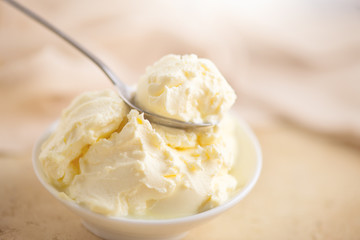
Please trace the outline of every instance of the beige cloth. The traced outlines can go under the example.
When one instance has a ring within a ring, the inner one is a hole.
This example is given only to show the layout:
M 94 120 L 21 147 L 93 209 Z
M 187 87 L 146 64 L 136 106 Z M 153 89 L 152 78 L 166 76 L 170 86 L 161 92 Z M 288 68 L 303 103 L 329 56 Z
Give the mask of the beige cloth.
M 192 53 L 209 58 L 216 64 L 238 94 L 238 100 L 234 110 L 240 112 L 255 129 L 264 150 L 264 169 L 258 184 L 252 193 L 232 211 L 219 218 L 192 231 L 188 239 L 249 239 L 357 239 L 360 235 L 360 191 L 358 185 L 360 181 L 359 149 L 341 144 L 347 142 L 360 146 L 360 22 L 355 3 L 344 1 L 220 1 L 142 1 L 28 0 L 22 2 L 54 23 L 99 56 L 128 84 L 135 84 L 146 66 L 168 53 Z M 84 91 L 110 87 L 110 83 L 94 65 L 62 41 L 0 0 L 0 239 L 97 239 L 80 226 L 80 220 L 54 200 L 37 182 L 31 168 L 30 157 L 32 145 L 49 124 L 57 118 L 64 107 L 68 105 L 73 97 Z
M 332 6 L 328 2 L 310 4 L 281 1 L 240 3 L 225 0 L 222 4 L 210 1 L 112 1 L 108 2 L 84 1 L 28 1 L 28 5 L 74 37 L 105 60 L 126 83 L 135 83 L 146 66 L 168 53 L 193 53 L 212 59 L 234 87 L 239 96 L 237 110 L 248 109 L 258 109 L 279 115 L 313 130 L 340 137 L 344 140 L 359 144 L 360 140 L 360 30 L 360 23 L 358 13 L 354 11 L 350 3 L 333 2 Z M 21 81 L 32 86 L 34 81 L 40 84 L 34 90 L 34 97 L 39 96 L 35 92 L 46 88 L 40 81 L 52 86 L 52 92 L 47 95 L 60 95 L 72 88 L 73 93 L 101 86 L 109 86 L 106 78 L 90 63 L 55 36 L 9 7 L 1 4 L 0 39 L 1 82 L 9 83 L 16 81 Z M 88 82 L 86 89 L 77 78 L 86 78 Z

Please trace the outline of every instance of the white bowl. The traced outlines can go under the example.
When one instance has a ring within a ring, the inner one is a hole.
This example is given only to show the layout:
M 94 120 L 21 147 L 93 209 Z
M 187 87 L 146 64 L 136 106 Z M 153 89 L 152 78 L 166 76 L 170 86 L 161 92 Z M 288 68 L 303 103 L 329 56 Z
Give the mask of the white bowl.
M 259 144 L 255 136 L 247 124 L 239 119 L 236 137 L 238 137 L 240 151 L 239 158 L 240 159 L 234 167 L 233 175 L 244 185 L 233 197 L 223 204 L 215 208 L 194 215 L 178 218 L 158 220 L 159 219 L 149 220 L 134 219 L 123 217 L 117 217 L 105 216 L 94 212 L 62 197 L 59 193 L 53 186 L 46 182 L 41 166 L 38 160 L 40 149 L 42 144 L 55 129 L 56 123 L 49 128 L 35 144 L 33 152 L 33 165 L 35 173 L 42 185 L 56 198 L 81 217 L 83 224 L 89 231 L 102 238 L 110 240 L 121 239 L 125 240 L 152 239 L 162 240 L 179 239 L 183 238 L 191 228 L 211 219 L 227 210 L 235 205 L 248 194 L 255 184 L 259 177 L 262 165 L 262 156 Z

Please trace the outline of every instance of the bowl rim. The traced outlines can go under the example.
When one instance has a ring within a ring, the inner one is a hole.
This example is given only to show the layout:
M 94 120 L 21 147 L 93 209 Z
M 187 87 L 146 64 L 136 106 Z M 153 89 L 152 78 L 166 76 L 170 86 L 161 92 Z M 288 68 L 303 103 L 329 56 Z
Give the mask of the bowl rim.
M 233 207 L 243 199 L 252 190 L 259 178 L 262 168 L 262 151 L 258 139 L 248 124 L 236 114 L 235 115 L 237 122 L 244 131 L 247 136 L 249 137 L 250 141 L 254 148 L 256 157 L 256 165 L 254 173 L 245 186 L 235 195 L 224 203 L 216 207 L 203 212 L 187 216 L 174 218 L 156 219 L 146 219 L 126 217 L 116 216 L 109 216 L 94 212 L 89 209 L 74 202 L 60 197 L 59 192 L 42 177 L 43 173 L 40 173 L 40 165 L 38 159 L 38 155 L 42 144 L 54 130 L 58 124 L 59 120 L 57 120 L 50 125 L 35 143 L 32 152 L 32 165 L 36 176 L 45 189 L 51 193 L 55 198 L 59 200 L 71 209 L 75 209 L 86 215 L 90 215 L 96 218 L 100 218 L 107 221 L 116 222 L 120 222 L 129 224 L 154 225 L 172 225 L 196 222 L 213 217 Z

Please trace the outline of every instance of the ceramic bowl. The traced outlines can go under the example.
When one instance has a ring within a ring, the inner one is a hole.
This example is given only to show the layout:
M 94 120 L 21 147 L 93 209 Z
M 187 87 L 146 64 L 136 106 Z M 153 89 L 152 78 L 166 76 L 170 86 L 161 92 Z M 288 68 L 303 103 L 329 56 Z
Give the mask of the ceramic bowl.
M 240 150 L 239 157 L 240 161 L 237 162 L 232 173 L 238 180 L 242 187 L 235 193 L 233 197 L 223 204 L 210 210 L 193 215 L 184 217 L 169 219 L 156 219 L 152 220 L 146 219 L 142 220 L 123 217 L 117 217 L 105 216 L 94 212 L 62 197 L 58 191 L 51 185 L 47 182 L 38 159 L 40 149 L 42 144 L 55 129 L 56 124 L 53 124 L 41 137 L 34 146 L 33 155 L 33 165 L 35 173 L 42 185 L 57 199 L 81 218 L 84 226 L 90 231 L 96 235 L 104 239 L 113 240 L 117 239 L 130 240 L 146 239 L 147 240 L 161 240 L 180 239 L 184 237 L 190 229 L 221 214 L 240 202 L 250 191 L 253 188 L 259 177 L 262 165 L 262 157 L 259 144 L 255 136 L 249 126 L 243 121 L 239 119 L 236 133 Z

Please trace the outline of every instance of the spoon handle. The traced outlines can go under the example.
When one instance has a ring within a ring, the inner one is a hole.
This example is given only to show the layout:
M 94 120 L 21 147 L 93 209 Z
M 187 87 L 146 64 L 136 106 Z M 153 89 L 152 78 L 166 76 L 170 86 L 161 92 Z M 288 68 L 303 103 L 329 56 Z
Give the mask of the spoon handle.
M 22 12 L 26 15 L 39 23 L 57 35 L 67 42 L 82 53 L 87 57 L 101 69 L 118 89 L 121 96 L 126 103 L 130 98 L 129 93 L 127 90 L 127 86 L 122 82 L 118 78 L 101 60 L 86 49 L 77 42 L 71 38 L 63 32 L 54 26 L 44 19 L 27 8 L 23 6 L 17 2 L 13 0 L 3 0 Z
M 112 71 L 98 58 L 74 40 L 41 17 L 36 14 L 27 8 L 23 6 L 17 2 L 13 0 L 2 0 L 8 3 L 23 13 L 39 23 L 60 37 L 82 53 L 98 66 L 112 82 L 118 90 L 119 95 L 123 100 L 126 104 L 140 112 L 143 112 L 145 117 L 152 122 L 165 126 L 183 129 L 198 128 L 204 128 L 211 127 L 215 124 L 211 123 L 198 123 L 186 122 L 182 121 L 161 116 L 155 113 L 151 113 L 141 109 L 131 102 L 132 97 L 132 91 L 121 81 L 118 78 L 113 71 Z

